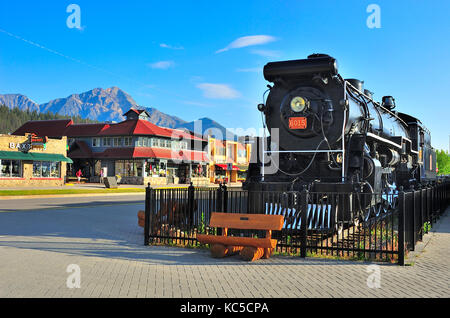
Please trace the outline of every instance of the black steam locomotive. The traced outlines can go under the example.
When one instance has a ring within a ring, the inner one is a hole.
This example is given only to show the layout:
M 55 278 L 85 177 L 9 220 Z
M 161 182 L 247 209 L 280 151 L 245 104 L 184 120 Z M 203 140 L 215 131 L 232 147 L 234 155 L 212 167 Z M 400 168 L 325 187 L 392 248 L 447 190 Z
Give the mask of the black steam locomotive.
M 336 58 L 323 54 L 312 54 L 306 59 L 268 63 L 264 68 L 264 78 L 274 85 L 268 85 L 270 91 L 266 103 L 258 105 L 258 109 L 263 113 L 270 136 L 255 142 L 247 179 L 243 186 L 248 190 L 277 191 L 299 191 L 305 188 L 312 192 L 355 193 L 395 193 L 400 186 L 406 189 L 435 182 L 436 176 L 436 152 L 431 146 L 431 134 L 416 117 L 395 111 L 395 99 L 391 96 L 383 96 L 381 104 L 373 100 L 371 91 L 363 88 L 363 82 L 356 79 L 343 79 L 338 71 Z

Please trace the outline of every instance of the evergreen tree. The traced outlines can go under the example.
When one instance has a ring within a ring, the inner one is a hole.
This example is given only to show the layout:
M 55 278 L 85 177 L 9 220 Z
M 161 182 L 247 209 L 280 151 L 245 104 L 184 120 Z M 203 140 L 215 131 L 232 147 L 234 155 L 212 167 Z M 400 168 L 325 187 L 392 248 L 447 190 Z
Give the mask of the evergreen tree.
M 67 119 L 72 119 L 76 123 L 98 123 L 98 121 L 83 118 L 79 116 L 70 117 L 52 113 L 53 112 L 42 113 L 38 113 L 36 110 L 32 111 L 23 111 L 16 107 L 16 108 L 11 109 L 4 105 L 0 105 L 0 134 L 5 134 L 12 133 L 28 121 L 48 120 Z

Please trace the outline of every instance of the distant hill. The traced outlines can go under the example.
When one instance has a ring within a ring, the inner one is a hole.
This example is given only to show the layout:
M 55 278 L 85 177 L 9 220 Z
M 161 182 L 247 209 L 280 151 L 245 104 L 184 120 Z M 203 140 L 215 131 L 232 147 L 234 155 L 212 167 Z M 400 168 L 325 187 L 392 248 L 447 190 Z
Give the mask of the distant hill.
M 35 115 L 49 113 L 56 114 L 62 118 L 75 118 L 103 122 L 107 121 L 118 122 L 125 120 L 123 114 L 132 108 L 145 109 L 150 113 L 150 121 L 156 125 L 171 128 L 184 128 L 193 131 L 195 121 L 188 122 L 176 116 L 170 115 L 152 107 L 146 107 L 138 105 L 130 95 L 117 87 L 106 88 L 96 88 L 86 92 L 78 94 L 73 94 L 67 97 L 55 99 L 43 104 L 37 104 L 26 96 L 19 94 L 8 94 L 0 95 L 0 104 L 6 105 L 9 109 L 17 109 L 23 111 L 35 112 Z M 211 131 L 213 136 L 218 137 L 222 136 L 226 137 L 228 132 L 233 140 L 235 135 L 229 133 L 226 128 L 210 118 L 202 118 L 198 121 L 202 123 L 202 134 L 207 130 Z M 13 131 L 21 125 L 14 127 Z M 0 117 L 3 122 L 4 118 Z
M 186 121 L 175 116 L 172 116 L 162 112 L 155 108 L 149 107 L 141 107 L 148 111 L 150 115 L 150 121 L 155 124 L 159 126 L 171 128 L 175 128 L 187 123 Z
M 46 112 L 51 111 L 51 112 L 67 116 L 78 116 L 94 120 L 103 121 L 121 121 L 124 119 L 123 114 L 131 108 L 139 106 L 132 98 L 132 97 L 117 87 L 114 87 L 106 89 L 98 88 L 79 94 L 74 94 L 64 98 L 56 99 L 44 104 L 40 105 L 40 112 Z
M 3 95 L 0 95 L 0 105 L 4 105 L 11 109 L 14 108 L 19 108 L 20 110 L 29 111 L 35 111 L 40 112 L 40 108 L 38 104 L 33 101 L 26 96 L 19 94 L 7 94 Z
M 44 113 L 38 113 L 37 111 L 21 110 L 17 107 L 11 108 L 5 105 L 0 105 L 0 134 L 5 134 L 12 133 L 25 123 L 29 121 L 45 120 L 66 119 L 70 118 L 76 123 L 96 123 L 97 121 L 82 118 L 78 116 L 63 116 L 51 113 L 52 112 Z
M 197 134 L 201 134 L 205 136 L 210 135 L 215 138 L 231 140 L 237 140 L 238 136 L 237 136 L 223 126 L 217 122 L 209 118 L 201 118 L 201 119 L 179 125 L 177 128 L 185 128 Z M 196 131 L 201 128 L 201 131 Z

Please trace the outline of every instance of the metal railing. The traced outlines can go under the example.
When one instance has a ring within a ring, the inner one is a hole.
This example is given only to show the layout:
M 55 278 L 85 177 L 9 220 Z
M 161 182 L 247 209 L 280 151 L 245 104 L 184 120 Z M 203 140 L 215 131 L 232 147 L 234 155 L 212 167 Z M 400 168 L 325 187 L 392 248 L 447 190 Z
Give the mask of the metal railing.
M 442 181 L 435 185 L 411 191 L 400 191 L 386 194 L 354 193 L 325 193 L 302 191 L 283 192 L 249 191 L 230 189 L 221 185 L 218 189 L 202 188 L 152 189 L 149 185 L 146 190 L 144 245 L 154 244 L 192 246 L 200 246 L 196 238 L 197 234 L 220 234 L 220 229 L 210 228 L 209 221 L 212 212 L 240 213 L 255 213 L 283 215 L 285 220 L 282 230 L 273 232 L 273 238 L 278 239 L 276 251 L 283 254 L 297 255 L 301 257 L 312 256 L 396 262 L 403 266 L 406 252 L 414 249 L 416 244 L 430 229 L 450 203 L 450 181 Z M 229 229 L 228 235 L 262 237 L 264 233 L 259 231 Z

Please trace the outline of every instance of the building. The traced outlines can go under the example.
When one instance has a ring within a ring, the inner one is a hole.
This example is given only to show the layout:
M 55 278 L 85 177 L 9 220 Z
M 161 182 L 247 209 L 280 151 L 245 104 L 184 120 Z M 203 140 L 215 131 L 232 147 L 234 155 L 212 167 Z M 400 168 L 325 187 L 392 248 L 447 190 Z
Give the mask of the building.
M 117 176 L 121 183 L 163 185 L 170 183 L 187 183 L 192 182 L 196 185 L 202 185 L 210 182 L 207 176 L 209 159 L 206 152 L 208 141 L 181 130 L 159 127 L 149 121 L 150 115 L 144 110 L 131 109 L 125 114 L 126 120 L 120 123 L 74 124 L 72 120 L 36 121 L 31 121 L 26 123 L 12 134 L 21 135 L 32 132 L 39 136 L 68 137 L 68 156 L 73 160 L 73 164 L 69 166 L 68 175 L 73 176 L 78 169 L 82 169 L 83 176 L 88 178 L 92 182 L 99 182 L 102 176 Z
M 29 134 L 24 134 L 24 136 L 4 135 L 0 135 L 0 187 L 4 188 L 25 187 L 34 187 L 39 188 L 49 186 L 61 186 L 65 184 L 66 169 L 66 165 L 72 163 L 71 159 L 67 158 L 67 140 L 65 136 L 57 139 L 48 138 L 45 136 L 39 137 Z
M 251 149 L 251 145 L 248 143 L 226 140 L 221 140 L 209 137 L 208 148 L 208 154 L 210 158 L 209 169 L 210 183 L 216 183 L 241 182 L 245 180 L 250 160 Z

